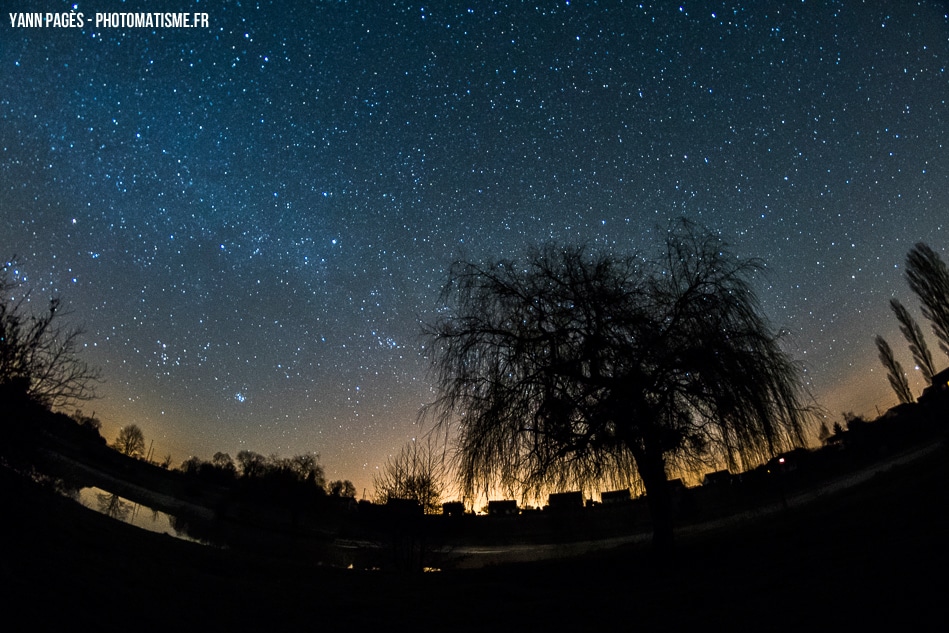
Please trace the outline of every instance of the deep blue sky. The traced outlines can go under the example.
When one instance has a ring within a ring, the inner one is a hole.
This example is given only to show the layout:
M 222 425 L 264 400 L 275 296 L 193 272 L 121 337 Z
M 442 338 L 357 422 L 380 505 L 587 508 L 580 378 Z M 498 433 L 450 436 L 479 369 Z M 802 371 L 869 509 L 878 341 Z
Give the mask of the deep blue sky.
M 95 12 L 155 10 L 157 2 L 48 2 L 14 8 L 52 12 L 74 6 L 88 21 L 83 29 L 21 29 L 0 18 L 0 258 L 16 256 L 36 300 L 60 293 L 86 331 L 84 358 L 103 369 L 102 399 L 84 406 L 102 418 L 109 439 L 122 424 L 137 422 L 160 456 L 209 458 L 212 452 L 319 453 L 328 475 L 371 489 L 371 472 L 414 435 L 418 406 L 432 397 L 419 338 L 419 320 L 433 313 L 446 268 L 453 259 L 513 256 L 546 239 L 648 253 L 658 245 L 656 229 L 683 215 L 716 230 L 740 255 L 764 258 L 770 271 L 757 285 L 770 319 L 791 331 L 790 350 L 807 365 L 811 388 L 834 422 L 843 410 L 869 414 L 897 403 L 876 358 L 872 335 L 883 333 L 914 375 L 887 301 L 895 295 L 920 315 L 902 277 L 903 256 L 915 242 L 924 240 L 948 258 L 949 22 L 945 2 L 550 3 L 388 3 L 182 2 L 172 9 L 208 12 L 209 29 L 95 29 Z

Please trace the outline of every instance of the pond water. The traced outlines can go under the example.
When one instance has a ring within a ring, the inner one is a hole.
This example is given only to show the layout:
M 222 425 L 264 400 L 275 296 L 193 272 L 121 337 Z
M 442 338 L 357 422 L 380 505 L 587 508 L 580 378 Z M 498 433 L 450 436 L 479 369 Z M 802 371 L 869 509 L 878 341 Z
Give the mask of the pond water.
M 87 487 L 79 489 L 78 501 L 83 505 L 110 517 L 153 532 L 167 534 L 173 537 L 195 542 L 200 542 L 177 530 L 173 525 L 174 517 L 168 514 L 134 502 L 97 487 Z

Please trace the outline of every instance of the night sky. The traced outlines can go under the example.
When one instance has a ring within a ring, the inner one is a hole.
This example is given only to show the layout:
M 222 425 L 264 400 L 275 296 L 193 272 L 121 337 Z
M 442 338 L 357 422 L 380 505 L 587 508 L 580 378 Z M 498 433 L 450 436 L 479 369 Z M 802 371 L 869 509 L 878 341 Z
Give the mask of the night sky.
M 809 385 L 831 424 L 844 410 L 871 415 L 896 403 L 872 344 L 876 332 L 888 338 L 918 394 L 923 386 L 887 302 L 897 296 L 922 323 L 939 369 L 947 364 L 903 279 L 903 257 L 914 243 L 924 240 L 949 260 L 949 16 L 944 2 L 640 2 L 435 3 L 329 2 L 178 2 L 170 10 L 208 13 L 210 28 L 95 28 L 95 12 L 155 10 L 155 2 L 48 2 L 13 9 L 83 12 L 84 28 L 16 28 L 4 8 L 0 49 L 0 259 L 16 256 L 35 303 L 60 294 L 85 332 L 83 359 L 102 368 L 101 399 L 81 406 L 99 417 L 110 441 L 122 424 L 138 423 L 159 458 L 254 450 L 264 454 L 318 452 L 329 479 L 347 478 L 371 493 L 371 473 L 419 431 L 418 407 L 432 398 L 419 323 L 432 318 L 450 261 L 515 256 L 546 239 L 652 254 L 668 221 L 683 215 L 718 232 L 742 256 L 764 258 L 769 270 L 756 285 L 773 324 L 789 328 L 788 349 L 807 366 Z

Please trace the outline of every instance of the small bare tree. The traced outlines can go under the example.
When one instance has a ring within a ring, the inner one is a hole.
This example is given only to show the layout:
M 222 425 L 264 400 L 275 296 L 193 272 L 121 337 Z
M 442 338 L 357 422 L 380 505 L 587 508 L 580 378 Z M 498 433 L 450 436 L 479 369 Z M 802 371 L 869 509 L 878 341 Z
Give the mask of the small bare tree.
M 145 441 L 143 432 L 137 425 L 132 424 L 121 428 L 112 446 L 114 449 L 123 454 L 131 457 L 140 458 L 144 456 L 145 446 Z
M 445 470 L 442 455 L 433 445 L 430 437 L 423 442 L 419 442 L 414 439 L 403 447 L 398 454 L 389 458 L 384 466 L 373 479 L 376 502 L 384 504 L 393 499 L 409 499 L 417 501 L 426 513 L 436 513 L 440 511 L 440 503 L 443 495 Z
M 47 408 L 62 408 L 94 397 L 94 386 L 100 379 L 100 372 L 78 358 L 82 329 L 61 324 L 61 299 L 52 297 L 45 312 L 35 313 L 29 309 L 29 292 L 21 289 L 21 283 L 14 278 L 13 261 L 0 267 L 0 385 L 9 393 L 14 390 Z

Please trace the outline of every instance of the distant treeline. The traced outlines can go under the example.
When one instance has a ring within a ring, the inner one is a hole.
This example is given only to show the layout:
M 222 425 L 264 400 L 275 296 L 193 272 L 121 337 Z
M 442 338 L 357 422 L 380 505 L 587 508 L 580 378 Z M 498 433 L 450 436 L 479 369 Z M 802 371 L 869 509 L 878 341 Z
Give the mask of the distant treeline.
M 290 457 L 283 457 L 276 455 L 267 456 L 248 450 L 237 452 L 236 460 L 224 452 L 216 452 L 209 461 L 193 456 L 183 462 L 177 470 L 188 476 L 223 487 L 236 487 L 246 494 L 275 501 L 303 496 L 355 498 L 355 486 L 348 480 L 326 481 L 324 470 L 315 454 L 302 454 Z

